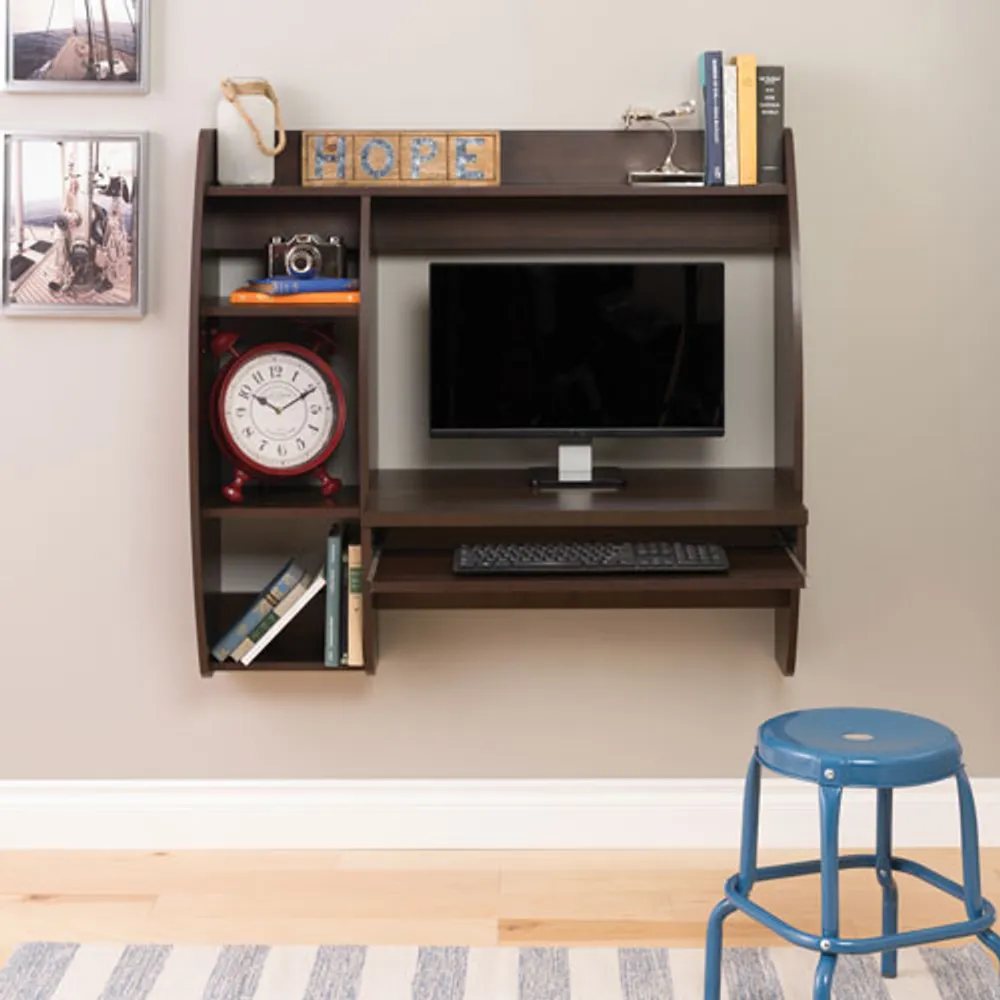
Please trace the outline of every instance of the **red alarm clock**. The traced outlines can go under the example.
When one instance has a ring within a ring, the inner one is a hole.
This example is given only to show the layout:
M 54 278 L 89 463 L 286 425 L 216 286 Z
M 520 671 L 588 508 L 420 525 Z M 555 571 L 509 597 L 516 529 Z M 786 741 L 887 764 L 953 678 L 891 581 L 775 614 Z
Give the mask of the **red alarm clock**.
M 341 480 L 330 476 L 323 467 L 343 437 L 346 423 L 345 397 L 340 380 L 315 349 L 288 342 L 261 343 L 243 352 L 237 351 L 238 334 L 220 333 L 212 337 L 211 350 L 218 359 L 226 358 L 213 384 L 208 408 L 213 431 L 220 448 L 236 469 L 233 481 L 221 489 L 224 497 L 234 503 L 243 502 L 243 486 L 252 481 L 277 481 L 308 474 L 316 476 L 322 496 L 330 497 L 341 488 Z

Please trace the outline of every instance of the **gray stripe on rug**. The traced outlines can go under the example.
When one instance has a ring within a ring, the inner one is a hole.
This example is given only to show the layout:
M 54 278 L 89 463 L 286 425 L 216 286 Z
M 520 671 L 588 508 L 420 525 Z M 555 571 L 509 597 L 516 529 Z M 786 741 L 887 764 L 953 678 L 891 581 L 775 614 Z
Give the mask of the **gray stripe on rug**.
M 164 945 L 129 945 L 123 951 L 102 993 L 99 1000 L 145 1000 L 159 977 L 172 948 Z
M 933 977 L 942 1000 L 1000 1000 L 1000 990 L 997 973 L 988 952 L 978 942 L 957 948 L 921 948 L 920 952 Z
M 76 944 L 39 942 L 22 945 L 14 953 L 0 972 L 0 1000 L 22 1000 L 29 997 L 33 1000 L 49 1000 L 75 957 L 80 945 Z
M 468 963 L 468 949 L 464 947 L 420 947 L 418 954 L 412 989 L 412 1000 L 461 1000 L 465 995 L 465 987 Z
M 365 946 L 321 946 L 318 950 L 316 959 L 302 1000 L 356 1000 L 358 993 L 367 950 Z
M 675 1000 L 667 950 L 651 948 L 622 948 L 619 952 L 619 967 L 623 1000 Z
M 880 956 L 842 956 L 838 958 L 833 981 L 833 990 L 834 1000 L 892 1000 L 880 972 Z
M 729 993 L 730 1000 L 784 1000 L 784 994 L 777 971 L 765 948 L 747 948 L 734 951 L 724 949 L 722 968 L 723 974 Z
M 222 949 L 202 995 L 202 1000 L 251 1000 L 257 988 L 270 948 L 266 946 L 227 946 Z
M 571 1000 L 568 952 L 566 948 L 548 948 L 531 947 L 521 949 L 519 957 L 518 982 L 518 1000 Z

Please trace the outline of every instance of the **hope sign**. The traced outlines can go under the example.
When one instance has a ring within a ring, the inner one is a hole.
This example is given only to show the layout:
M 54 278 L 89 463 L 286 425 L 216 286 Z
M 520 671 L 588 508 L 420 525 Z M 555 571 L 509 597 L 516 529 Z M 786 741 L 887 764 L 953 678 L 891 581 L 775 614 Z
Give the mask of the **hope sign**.
M 302 183 L 307 186 L 366 185 L 380 184 L 409 185 L 428 183 L 443 185 L 498 184 L 500 179 L 500 136 L 498 132 L 480 133 L 354 132 L 348 133 L 304 132 L 302 138 Z

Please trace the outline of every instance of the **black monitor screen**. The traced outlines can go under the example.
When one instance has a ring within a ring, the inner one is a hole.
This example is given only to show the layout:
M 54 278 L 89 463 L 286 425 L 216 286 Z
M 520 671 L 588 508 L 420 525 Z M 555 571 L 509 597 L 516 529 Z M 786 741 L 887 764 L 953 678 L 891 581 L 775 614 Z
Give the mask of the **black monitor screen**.
M 724 265 L 720 263 L 503 263 L 431 263 L 430 268 L 430 431 L 433 436 L 685 435 L 718 436 L 724 431 Z

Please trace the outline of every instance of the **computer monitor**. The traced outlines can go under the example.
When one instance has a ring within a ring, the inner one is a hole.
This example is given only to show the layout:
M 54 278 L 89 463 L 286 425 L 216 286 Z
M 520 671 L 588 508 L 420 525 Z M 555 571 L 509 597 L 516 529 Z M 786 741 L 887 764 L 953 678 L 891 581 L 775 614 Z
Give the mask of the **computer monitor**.
M 724 266 L 721 262 L 525 263 L 432 262 L 430 266 L 430 433 L 432 437 L 548 437 L 563 443 L 590 441 L 597 437 L 712 437 L 724 434 Z

